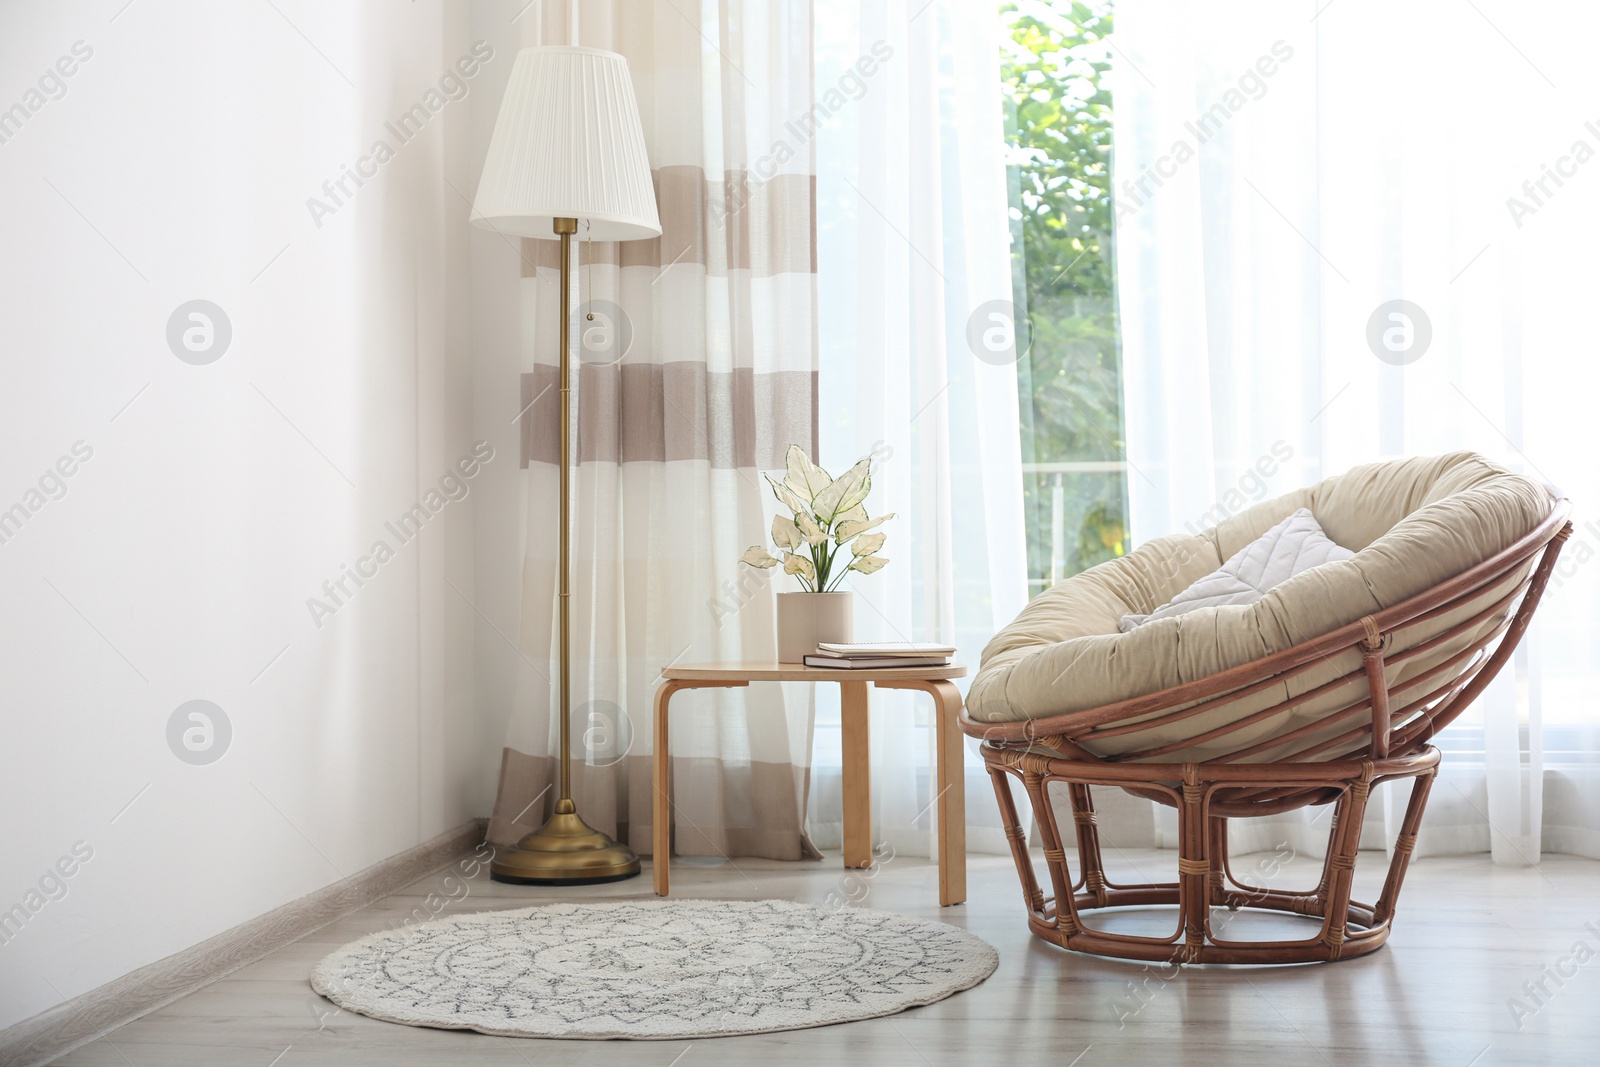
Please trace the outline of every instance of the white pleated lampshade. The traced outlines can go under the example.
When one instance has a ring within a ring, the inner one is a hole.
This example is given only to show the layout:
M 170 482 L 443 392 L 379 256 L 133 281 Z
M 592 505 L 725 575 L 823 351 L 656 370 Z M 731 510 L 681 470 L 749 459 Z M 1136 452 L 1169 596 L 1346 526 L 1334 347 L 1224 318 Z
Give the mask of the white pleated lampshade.
M 512 235 L 553 239 L 552 223 L 559 216 L 589 222 L 577 235 L 580 239 L 635 240 L 658 236 L 661 230 L 641 121 L 626 59 L 615 53 L 590 48 L 552 46 L 525 49 L 518 54 L 499 112 L 471 214 L 472 223 Z

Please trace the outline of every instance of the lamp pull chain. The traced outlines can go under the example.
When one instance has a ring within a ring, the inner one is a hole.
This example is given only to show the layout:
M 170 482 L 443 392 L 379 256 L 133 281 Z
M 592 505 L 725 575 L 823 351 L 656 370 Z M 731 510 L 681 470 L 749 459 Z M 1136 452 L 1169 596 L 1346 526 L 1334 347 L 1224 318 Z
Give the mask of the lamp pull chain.
M 591 309 L 586 315 L 586 321 L 594 321 L 593 305 L 594 295 L 592 275 L 593 263 L 592 236 L 590 236 L 592 229 L 592 221 L 585 219 L 585 239 L 587 250 L 587 281 L 584 294 L 585 302 Z

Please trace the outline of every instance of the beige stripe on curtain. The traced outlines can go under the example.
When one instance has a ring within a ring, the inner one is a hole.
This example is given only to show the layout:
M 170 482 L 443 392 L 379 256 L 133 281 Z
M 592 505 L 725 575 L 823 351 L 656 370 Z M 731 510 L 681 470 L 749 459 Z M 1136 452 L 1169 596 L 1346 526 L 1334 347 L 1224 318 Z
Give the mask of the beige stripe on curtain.
M 752 470 L 774 466 L 771 448 L 775 441 L 808 442 L 812 437 L 816 411 L 817 373 L 785 370 L 759 374 L 749 366 L 714 372 L 703 362 L 680 360 L 668 363 L 581 367 L 579 384 L 578 463 L 705 460 L 714 467 Z M 559 369 L 540 366 L 522 376 L 521 465 L 559 461 Z
M 619 50 L 630 62 L 655 177 L 664 234 L 652 241 L 589 244 L 579 235 L 576 326 L 624 327 L 627 345 L 596 356 L 580 342 L 575 349 L 573 679 L 574 795 L 584 819 L 647 855 L 651 844 L 652 701 L 662 667 L 674 662 L 775 658 L 772 577 L 736 563 L 747 546 L 764 541 L 771 511 L 759 472 L 780 467 L 789 444 L 817 448 L 817 398 L 815 165 L 808 136 L 793 120 L 813 109 L 810 0 L 674 4 L 668 0 L 595 0 L 581 4 L 581 45 Z M 521 247 L 523 353 L 520 398 L 521 463 L 527 498 L 519 644 L 526 662 L 511 715 L 489 840 L 506 846 L 545 821 L 556 795 L 555 630 L 558 355 L 555 344 L 559 265 L 556 241 L 528 240 Z M 812 703 L 804 686 L 765 684 L 742 689 L 683 691 L 672 701 L 676 852 L 707 856 L 817 857 L 804 827 L 810 778 Z M 567 42 L 566 5 L 543 5 L 543 41 Z

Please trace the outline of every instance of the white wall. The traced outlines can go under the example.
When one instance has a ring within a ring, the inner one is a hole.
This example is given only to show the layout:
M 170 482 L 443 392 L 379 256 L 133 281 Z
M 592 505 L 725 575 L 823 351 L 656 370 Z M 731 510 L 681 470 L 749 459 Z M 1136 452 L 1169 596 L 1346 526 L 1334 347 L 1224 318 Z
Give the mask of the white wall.
M 515 273 L 515 254 L 463 224 L 489 126 L 511 59 L 513 5 L 254 3 L 107 0 L 91 4 L 9 3 L 0 8 L 0 112 L 18 102 L 29 112 L 0 148 L 0 512 L 20 503 L 28 515 L 0 546 L 0 909 L 34 910 L 16 931 L 0 926 L 0 1029 L 359 870 L 489 810 L 515 655 L 494 630 L 515 634 L 515 316 L 470 285 L 475 265 Z M 319 227 L 306 206 L 487 33 L 497 51 L 475 78 Z M 199 297 L 222 307 L 232 324 L 232 343 L 216 362 L 194 366 L 174 356 L 164 335 L 174 308 Z M 180 703 L 212 700 L 232 722 L 232 743 L 218 762 L 191 766 L 168 749 L 167 722 Z M 497 449 L 464 500 L 446 505 L 408 545 L 386 530 L 482 438 Z M 337 613 L 314 626 L 306 601 L 381 538 L 397 551 Z M 27 493 L 80 440 L 92 451 L 55 500 Z M 57 100 L 26 95 L 79 40 L 89 50 Z M 492 521 L 474 533 L 474 509 L 497 488 Z M 472 679 L 483 666 L 502 679 L 480 700 Z M 474 538 L 493 569 L 475 575 Z M 474 331 L 496 351 L 474 359 Z M 62 856 L 71 877 L 48 877 Z

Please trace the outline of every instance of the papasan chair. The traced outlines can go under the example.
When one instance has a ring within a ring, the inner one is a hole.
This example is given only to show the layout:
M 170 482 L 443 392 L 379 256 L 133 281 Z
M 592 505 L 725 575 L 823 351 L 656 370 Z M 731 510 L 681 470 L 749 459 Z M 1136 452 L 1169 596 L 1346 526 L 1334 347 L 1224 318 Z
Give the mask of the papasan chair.
M 1428 740 L 1465 710 L 1506 663 L 1528 625 L 1571 528 L 1565 499 L 1472 453 L 1369 464 L 1251 508 L 1196 536 L 1166 536 L 1051 587 L 988 643 L 968 695 L 961 726 L 980 746 L 995 788 L 1035 935 L 1068 949 L 1130 959 L 1184 963 L 1296 963 L 1353 958 L 1379 949 L 1390 933 L 1397 898 L 1441 754 Z M 1227 820 L 1335 804 L 1321 879 L 1314 888 L 1292 891 L 1243 884 L 1228 867 Z M 1329 559 L 1269 588 L 1252 602 L 1207 606 L 1165 618 L 1158 609 L 1300 511 L 1307 508 L 1332 544 Z M 1115 787 L 1178 809 L 1180 844 L 1175 882 L 1118 885 L 1106 878 L 1089 786 Z M 1350 900 L 1363 811 L 1374 785 L 1401 778 L 1414 780 L 1385 883 L 1375 905 Z M 1263 909 L 1321 920 L 1308 939 L 1251 941 L 1223 938 L 1212 908 Z M 1176 906 L 1176 930 L 1168 936 L 1109 930 L 1099 908 Z M 1008 780 L 1020 779 L 1037 822 L 1052 893 L 1040 889 Z M 1075 824 L 1074 875 L 1047 786 L 1064 782 Z

